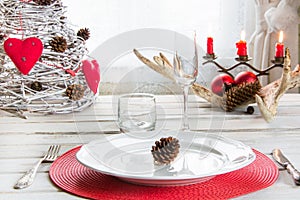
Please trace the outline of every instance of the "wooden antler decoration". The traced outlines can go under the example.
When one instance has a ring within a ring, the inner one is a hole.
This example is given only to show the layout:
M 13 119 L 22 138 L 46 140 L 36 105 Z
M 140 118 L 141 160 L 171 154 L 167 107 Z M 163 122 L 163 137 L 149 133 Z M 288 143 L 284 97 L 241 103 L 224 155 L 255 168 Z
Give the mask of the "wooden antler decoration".
M 251 98 L 246 103 L 245 101 L 243 105 L 256 102 L 259 108 L 264 119 L 268 122 L 272 121 L 276 114 L 279 100 L 284 93 L 288 90 L 300 86 L 300 69 L 299 65 L 291 72 L 291 62 L 289 49 L 287 47 L 286 52 L 286 56 L 284 60 L 283 73 L 281 78 L 263 87 Z M 151 68 L 155 71 L 172 80 L 174 80 L 173 73 L 173 67 L 166 57 L 161 53 L 157 56 L 152 57 L 155 62 L 153 62 L 143 56 L 135 49 L 133 50 L 135 55 L 145 64 Z M 215 94 L 207 88 L 195 82 L 192 87 L 195 94 L 203 98 L 212 104 L 212 105 L 220 107 L 227 111 L 231 111 L 226 104 L 226 96 L 221 97 Z
M 298 64 L 292 72 L 291 69 L 291 62 L 289 49 L 286 49 L 286 56 L 284 60 L 283 70 L 282 77 L 279 79 L 267 85 L 260 90 L 258 94 L 255 95 L 256 104 L 257 103 L 262 115 L 267 122 L 270 122 L 276 116 L 279 100 L 284 93 L 289 90 L 293 88 L 298 87 L 300 86 L 300 68 Z

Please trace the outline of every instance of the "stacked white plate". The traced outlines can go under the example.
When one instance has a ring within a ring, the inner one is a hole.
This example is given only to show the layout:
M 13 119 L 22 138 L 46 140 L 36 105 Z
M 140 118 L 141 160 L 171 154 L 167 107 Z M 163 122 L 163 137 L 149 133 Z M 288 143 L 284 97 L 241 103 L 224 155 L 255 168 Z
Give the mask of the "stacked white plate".
M 136 133 L 133 135 L 125 134 L 121 134 L 109 136 L 102 139 L 96 140 L 82 146 L 76 155 L 79 162 L 88 167 L 105 174 L 114 176 L 128 182 L 146 185 L 165 186 L 184 185 L 202 182 L 210 179 L 217 175 L 226 173 L 243 168 L 255 160 L 255 154 L 250 147 L 238 141 L 216 135 L 207 134 L 199 132 L 163 131 L 157 134 L 146 132 Z M 151 148 L 157 140 L 163 137 L 168 137 L 171 136 L 177 138 L 180 144 L 180 153 L 172 163 L 168 165 L 160 166 L 155 165 L 151 152 Z

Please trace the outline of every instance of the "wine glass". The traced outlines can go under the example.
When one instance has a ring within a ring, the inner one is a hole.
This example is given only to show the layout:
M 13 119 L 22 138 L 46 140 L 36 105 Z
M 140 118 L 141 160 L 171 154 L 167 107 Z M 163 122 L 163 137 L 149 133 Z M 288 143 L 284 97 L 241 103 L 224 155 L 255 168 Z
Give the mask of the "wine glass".
M 196 36 L 194 36 L 194 53 L 193 57 L 189 60 L 189 59 L 178 55 L 177 52 L 175 53 L 173 67 L 174 65 L 174 76 L 177 83 L 178 84 L 183 88 L 184 104 L 183 120 L 183 124 L 181 129 L 184 131 L 189 130 L 188 115 L 187 111 L 188 107 L 188 92 L 191 85 L 195 82 L 198 75 L 198 57 L 196 41 Z

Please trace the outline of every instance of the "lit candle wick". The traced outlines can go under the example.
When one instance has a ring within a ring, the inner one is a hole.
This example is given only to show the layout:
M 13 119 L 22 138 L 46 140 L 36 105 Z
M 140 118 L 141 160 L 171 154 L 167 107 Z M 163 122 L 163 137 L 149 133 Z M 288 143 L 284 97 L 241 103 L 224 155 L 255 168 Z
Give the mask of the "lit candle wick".
M 279 43 L 282 43 L 283 41 L 283 31 L 280 31 L 279 36 Z
M 241 41 L 245 41 L 245 31 L 243 29 L 241 32 Z

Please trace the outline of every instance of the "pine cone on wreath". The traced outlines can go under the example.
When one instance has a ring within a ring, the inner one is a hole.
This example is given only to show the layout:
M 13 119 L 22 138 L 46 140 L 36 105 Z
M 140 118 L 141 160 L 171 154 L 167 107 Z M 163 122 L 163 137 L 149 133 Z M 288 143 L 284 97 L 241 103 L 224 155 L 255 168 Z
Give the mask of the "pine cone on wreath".
M 65 51 L 68 47 L 67 42 L 65 38 L 61 36 L 57 36 L 53 38 L 49 43 L 52 48 L 53 51 L 61 53 L 65 52 Z
M 169 138 L 161 138 L 160 141 L 156 141 L 155 144 L 155 146 L 152 146 L 152 148 L 151 152 L 154 159 L 154 163 L 158 165 L 162 165 L 171 163 L 177 156 L 178 155 L 180 146 L 179 141 L 178 139 L 171 137 L 167 137 Z
M 4 34 L 0 34 L 0 42 L 4 40 L 5 36 Z
M 42 91 L 43 87 L 41 83 L 37 81 L 35 81 L 31 84 L 30 88 L 33 90 L 38 91 Z
M 33 0 L 33 2 L 41 6 L 48 6 L 54 3 L 56 0 Z
M 73 85 L 68 86 L 66 90 L 66 94 L 69 98 L 69 99 L 77 101 L 75 100 L 81 100 L 79 99 L 83 98 L 85 89 L 84 88 L 82 85 L 77 84 L 73 84 Z
M 261 88 L 262 87 L 258 79 L 254 82 L 248 82 L 250 83 L 245 82 L 240 84 L 236 86 L 234 86 L 225 91 L 225 92 L 222 99 L 223 101 L 223 109 L 226 111 L 233 111 L 235 107 L 237 107 L 246 103 L 250 101 Z
M 77 36 L 82 38 L 82 39 L 86 41 L 87 40 L 88 40 L 90 36 L 90 32 L 88 28 L 84 28 L 80 29 L 77 33 Z

